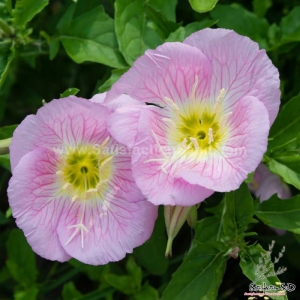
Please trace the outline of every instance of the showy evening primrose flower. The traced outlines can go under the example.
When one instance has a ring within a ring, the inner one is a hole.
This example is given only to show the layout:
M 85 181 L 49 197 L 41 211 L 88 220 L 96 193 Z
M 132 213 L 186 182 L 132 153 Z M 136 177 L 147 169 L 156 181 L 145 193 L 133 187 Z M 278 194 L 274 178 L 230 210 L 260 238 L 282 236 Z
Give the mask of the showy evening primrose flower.
M 166 43 L 154 50 L 149 50 L 135 62 L 133 67 L 116 82 L 105 98 L 104 103 L 115 107 L 115 111 L 109 119 L 108 128 L 115 139 L 138 151 L 132 151 L 133 175 L 138 185 L 148 200 L 155 204 L 180 205 L 186 206 L 198 203 L 216 191 L 225 192 L 237 189 L 249 173 L 253 172 L 259 164 L 266 149 L 269 129 L 278 112 L 280 92 L 278 72 L 267 56 L 264 50 L 259 50 L 258 45 L 246 37 L 241 36 L 230 30 L 218 29 L 206 29 L 193 34 L 182 43 Z M 124 105 L 123 94 L 132 98 L 131 103 Z M 133 105 L 134 98 L 137 103 Z
M 14 134 L 10 148 L 12 171 L 13 175 L 10 181 L 8 190 L 9 202 L 17 224 L 23 231 L 29 243 L 37 254 L 50 260 L 67 261 L 71 256 L 87 264 L 97 265 L 121 259 L 134 248 L 145 242 L 151 235 L 157 214 L 157 208 L 146 200 L 134 182 L 131 170 L 130 153 L 110 136 L 106 128 L 106 120 L 110 113 L 104 106 L 73 96 L 58 100 L 54 100 L 38 110 L 37 115 L 30 115 L 19 125 Z

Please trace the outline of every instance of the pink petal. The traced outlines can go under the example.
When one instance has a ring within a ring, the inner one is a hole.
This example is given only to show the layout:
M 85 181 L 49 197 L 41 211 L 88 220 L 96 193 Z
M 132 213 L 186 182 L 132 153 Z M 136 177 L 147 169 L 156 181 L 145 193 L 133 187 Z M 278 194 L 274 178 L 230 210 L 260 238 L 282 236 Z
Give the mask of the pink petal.
M 250 190 L 254 193 L 257 198 L 259 197 L 261 202 L 269 199 L 272 195 L 277 194 L 279 198 L 283 199 L 287 199 L 291 197 L 291 193 L 289 187 L 282 181 L 278 175 L 271 173 L 267 167 L 262 163 L 260 163 L 256 170 L 254 174 L 253 182 L 249 184 Z
M 169 98 L 179 105 L 190 98 L 196 79 L 196 74 L 198 77 L 198 84 L 194 95 L 201 100 L 206 97 L 210 88 L 211 69 L 211 65 L 202 52 L 195 48 L 181 43 L 166 43 L 153 50 L 147 50 L 144 55 L 137 59 L 132 68 L 127 72 L 115 83 L 107 94 L 105 101 L 107 103 L 113 100 L 121 94 L 127 94 L 135 99 L 144 102 L 155 103 L 165 107 L 165 97 Z
M 266 54 L 265 50 L 259 50 L 258 45 L 247 37 L 241 36 L 231 30 L 219 29 L 205 29 L 192 34 L 183 43 L 193 46 L 202 51 L 212 64 L 213 72 L 210 97 L 216 99 L 221 89 L 224 88 L 226 92 L 225 101 L 229 107 L 240 99 L 245 96 L 254 96 L 260 100 L 268 110 L 270 122 L 272 124 L 278 112 L 280 103 L 279 76 L 278 70 L 274 66 Z
M 106 108 L 96 103 L 93 103 L 85 99 L 70 96 L 70 97 L 58 100 L 54 100 L 44 106 L 38 110 L 37 115 L 33 115 L 27 116 L 23 122 L 15 130 L 10 148 L 10 157 L 13 171 L 22 156 L 40 146 L 56 149 L 61 152 L 67 147 L 73 147 L 79 144 L 94 143 L 98 143 L 106 133 L 105 126 L 105 118 L 108 116 L 109 112 Z
M 267 110 L 263 104 L 257 99 L 253 97 L 245 97 L 236 104 L 234 109 L 224 125 L 224 131 L 228 127 L 228 133 L 224 135 L 223 141 L 219 145 L 216 150 L 212 149 L 208 151 L 201 151 L 197 154 L 191 155 L 177 162 L 174 166 L 174 173 L 176 177 L 182 178 L 192 184 L 197 184 L 216 191 L 222 192 L 226 192 L 237 189 L 246 178 L 248 174 L 254 171 L 260 162 L 267 147 L 267 143 L 269 128 L 269 122 Z
M 19 228 L 23 230 L 28 242 L 36 253 L 45 258 L 52 260 L 57 260 L 62 262 L 67 260 L 71 257 L 64 250 L 59 241 L 57 233 L 57 226 L 65 206 L 66 200 L 65 196 L 59 194 L 60 188 L 57 182 L 56 167 L 58 160 L 57 154 L 45 148 L 40 147 L 24 155 L 21 159 L 19 163 L 15 168 L 13 176 L 10 181 L 8 191 L 9 203 L 12 209 L 13 216 L 16 218 L 16 222 Z

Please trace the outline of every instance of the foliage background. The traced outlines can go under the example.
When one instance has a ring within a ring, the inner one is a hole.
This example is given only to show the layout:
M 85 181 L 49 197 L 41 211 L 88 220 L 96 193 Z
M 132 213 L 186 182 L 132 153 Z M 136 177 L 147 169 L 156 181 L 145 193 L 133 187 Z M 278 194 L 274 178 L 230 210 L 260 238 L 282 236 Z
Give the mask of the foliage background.
M 166 259 L 164 255 L 166 239 L 162 209 L 151 239 L 120 262 L 96 267 L 85 265 L 73 259 L 65 263 L 51 262 L 35 255 L 26 241 L 22 232 L 16 226 L 9 209 L 6 191 L 10 175 L 8 154 L 0 155 L 0 210 L 1 241 L 0 248 L 0 299 L 86 299 L 122 299 L 151 300 L 160 298 L 166 289 L 162 299 L 242 299 L 253 277 L 253 267 L 262 251 L 254 242 L 259 242 L 265 250 L 273 239 L 276 239 L 275 252 L 286 246 L 286 252 L 280 263 L 289 269 L 280 276 L 281 281 L 296 284 L 300 269 L 299 245 L 300 241 L 300 200 L 299 196 L 300 180 L 299 145 L 298 140 L 300 128 L 299 112 L 300 44 L 300 0 L 240 0 L 200 1 L 191 1 L 192 7 L 187 0 L 96 0 L 79 1 L 47 0 L 0 0 L 0 69 L 0 139 L 10 138 L 14 129 L 28 114 L 34 114 L 41 105 L 43 98 L 46 102 L 60 97 L 63 92 L 74 94 L 79 89 L 78 96 L 90 99 L 95 93 L 108 90 L 113 82 L 148 48 L 154 48 L 165 41 L 180 41 L 193 32 L 205 27 L 232 29 L 255 40 L 265 49 L 281 75 L 282 105 L 288 103 L 271 130 L 269 148 L 264 160 L 272 171 L 281 175 L 291 186 L 294 197 L 285 207 L 275 196 L 264 206 L 252 200 L 245 185 L 237 192 L 226 194 L 216 193 L 203 204 L 198 211 L 199 221 L 194 231 L 185 224 L 174 242 L 172 258 Z M 230 258 L 225 250 L 238 245 L 241 250 L 239 259 Z M 202 271 L 190 277 L 188 262 L 190 260 Z M 280 237 L 266 224 L 289 231 Z M 242 214 L 235 216 L 236 224 L 232 224 L 231 205 Z M 299 282 L 298 289 L 289 294 L 289 299 L 300 299 Z M 228 213 L 223 220 L 220 213 L 226 205 Z M 188 257 L 172 279 L 172 275 L 182 263 L 184 257 Z M 215 225 L 219 228 L 218 239 L 213 238 L 217 235 Z M 187 254 L 195 235 L 192 250 Z M 215 260 L 206 260 L 212 254 Z M 251 231 L 259 234 L 248 236 Z

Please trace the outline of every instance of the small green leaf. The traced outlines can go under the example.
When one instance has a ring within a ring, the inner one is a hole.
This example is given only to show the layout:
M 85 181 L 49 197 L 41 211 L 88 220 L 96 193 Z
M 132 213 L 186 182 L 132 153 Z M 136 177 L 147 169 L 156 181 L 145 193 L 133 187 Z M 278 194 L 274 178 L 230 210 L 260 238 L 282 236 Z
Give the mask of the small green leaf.
M 127 295 L 130 295 L 136 293 L 137 291 L 133 282 L 132 281 L 132 277 L 126 275 L 120 276 L 113 274 L 107 274 L 105 277 L 106 280 L 110 285 L 123 293 Z
M 6 264 L 14 279 L 20 283 L 24 288 L 28 288 L 33 286 L 35 282 L 37 277 L 37 273 L 35 259 L 35 255 L 31 248 L 28 244 L 24 235 L 22 231 L 18 229 L 14 229 L 10 232 L 9 236 L 6 247 L 7 247 L 7 252 L 8 258 Z
M 152 6 L 152 7 L 158 11 L 162 12 L 163 16 L 164 14 L 168 20 L 175 22 L 176 20 L 176 9 L 177 1 L 179 0 L 167 0 L 169 1 L 163 0 L 147 0 L 145 2 Z
M 267 42 L 266 42 L 269 25 L 266 19 L 259 18 L 258 16 L 251 12 L 240 6 L 234 5 L 222 5 L 218 4 L 210 13 L 213 19 L 219 19 L 217 25 L 222 28 L 231 29 L 242 35 L 244 35 L 259 43 L 262 48 L 268 48 Z
M 140 290 L 142 281 L 142 275 L 143 277 L 142 270 L 136 263 L 133 258 L 134 257 L 129 257 L 126 264 L 126 269 L 129 275 L 130 275 L 132 279 L 132 283 L 134 286 L 136 290 Z
M 300 229 L 300 195 L 294 197 L 289 199 L 278 199 L 277 195 L 273 195 L 270 199 L 261 203 L 257 200 L 255 207 L 255 213 L 258 218 L 262 220 L 265 224 L 279 229 L 286 230 L 291 230 Z
M 300 106 L 300 93 L 294 97 L 283 106 L 270 130 L 270 137 L 273 138 L 269 143 L 268 148 L 269 151 L 276 147 L 286 143 L 297 138 L 291 145 L 300 145 L 300 133 L 299 129 L 300 125 L 300 116 L 299 112 Z
M 76 95 L 80 90 L 76 88 L 69 88 L 63 92 L 64 93 L 60 94 L 60 98 L 62 98 L 67 97 L 72 95 Z
M 253 180 L 254 172 L 250 173 L 249 173 L 246 180 L 243 181 L 247 184 L 248 184 L 252 182 Z
M 4 155 L 0 155 L 0 166 L 1 166 L 9 171 L 11 171 L 10 162 L 10 158 L 9 154 L 2 154 Z
M 268 166 L 271 172 L 277 174 L 282 177 L 285 182 L 294 186 L 298 189 L 300 190 L 300 174 L 297 173 L 288 167 L 283 164 L 280 163 L 273 159 L 268 162 L 267 163 Z
M 267 11 L 272 5 L 272 0 L 254 0 L 252 1 L 253 9 L 254 13 L 259 17 L 264 17 Z
M 153 27 L 162 39 L 166 39 L 172 31 L 173 32 L 179 28 L 180 24 L 174 23 L 176 22 L 168 21 L 166 18 L 161 12 L 156 10 L 152 7 L 149 5 L 145 3 L 144 6 L 146 15 L 148 19 L 152 21 L 152 25 Z
M 293 8 L 293 9 L 286 17 L 282 18 L 280 25 L 280 28 L 282 33 L 282 37 L 281 44 L 291 42 L 300 41 L 300 6 L 297 6 Z
M 200 13 L 208 12 L 209 11 L 213 9 L 218 1 L 219 0 L 189 0 L 190 4 L 193 9 L 194 10 Z
M 158 292 L 151 286 L 146 282 L 143 286 L 140 291 L 135 294 L 134 293 L 133 299 L 136 300 L 157 300 L 159 299 L 158 294 Z
M 218 293 L 218 289 L 221 283 L 226 266 L 227 257 L 222 256 L 225 254 L 217 249 L 214 244 L 204 243 L 206 244 L 201 243 L 194 239 L 191 249 L 181 265 L 173 275 L 172 279 L 163 294 L 161 300 L 171 300 L 194 299 L 216 299 Z
M 149 273 L 156 275 L 160 275 L 164 274 L 166 270 L 168 265 L 168 261 L 165 257 L 165 249 L 167 242 L 166 232 L 164 219 L 163 208 L 160 206 L 159 211 L 158 219 L 156 221 L 154 229 L 152 234 L 150 238 L 141 246 L 134 249 L 134 255 L 137 259 L 138 263 L 146 269 Z
M 276 282 L 280 282 L 280 281 L 276 276 L 264 278 L 259 279 L 256 274 L 257 270 L 257 266 L 260 265 L 260 258 L 262 258 L 262 254 L 266 255 L 267 251 L 262 248 L 259 244 L 255 244 L 257 245 L 252 245 L 244 247 L 240 252 L 240 256 L 241 258 L 240 262 L 240 266 L 244 274 L 254 283 L 258 285 L 262 285 L 264 281 L 265 282 L 267 286 L 272 285 L 276 286 Z M 278 297 L 276 296 L 272 296 L 272 299 L 284 300 L 288 300 L 286 296 L 282 296 Z M 274 271 L 274 266 L 271 265 L 269 263 L 268 266 L 270 265 L 271 269 L 269 271 Z M 268 272 L 264 273 L 267 274 Z
M 11 64 L 15 57 L 15 50 L 13 46 L 12 47 L 12 42 L 9 40 L 5 40 L 0 42 L 0 89 L 3 84 L 5 80 L 8 73 L 9 68 Z
M 200 22 L 194 22 L 189 24 L 184 27 L 180 27 L 175 31 L 170 34 L 166 40 L 166 42 L 183 42 L 184 39 L 189 36 L 193 33 L 197 31 L 201 30 L 205 28 L 210 27 L 217 23 L 217 20 L 204 20 Z
M 76 4 L 74 3 L 69 8 L 58 25 L 58 29 L 59 33 L 54 36 L 61 41 L 68 55 L 77 63 L 81 63 L 88 61 L 99 63 L 115 68 L 121 68 L 127 65 L 126 64 L 118 49 L 118 45 L 115 33 L 114 22 L 105 12 L 102 6 L 98 6 L 79 15 L 75 13 L 76 11 Z M 57 45 L 53 44 L 54 49 L 52 49 L 51 58 L 53 58 L 57 51 Z
M 251 223 L 254 212 L 254 203 L 247 186 L 244 182 L 238 190 L 230 192 L 225 194 L 225 202 L 226 210 L 224 216 L 224 231 L 226 235 L 231 236 L 238 236 L 242 234 L 246 230 L 249 223 Z
M 148 48 L 154 49 L 159 45 L 163 43 L 163 39 L 160 38 L 158 34 L 154 29 L 147 26 L 147 21 L 145 13 L 144 4 L 144 0 L 137 0 L 133 1 L 129 0 L 115 0 L 115 21 L 116 33 L 119 44 L 119 47 L 129 65 L 132 65 L 134 61 L 144 53 Z
M 16 3 L 15 7 L 12 12 L 13 18 L 14 16 L 13 22 L 15 26 L 15 27 L 25 29 L 26 24 L 33 19 L 33 17 L 41 11 L 49 2 L 49 0 L 17 0 Z
M 108 91 L 111 87 L 124 73 L 128 71 L 129 68 L 124 68 L 120 69 L 115 69 L 111 71 L 111 75 L 109 79 L 105 81 L 103 85 L 101 85 L 98 89 L 99 93 L 102 93 Z
M 18 125 L 8 125 L 10 126 L 5 126 L 0 128 L 0 140 L 11 138 L 13 135 L 14 130 L 15 130 Z
M 30 288 L 23 291 L 19 291 L 15 292 L 14 296 L 14 300 L 35 300 L 37 297 L 39 291 L 37 287 L 34 286 Z
M 79 299 L 80 295 L 81 297 L 82 295 L 76 288 L 76 287 L 73 282 L 69 282 L 65 284 L 64 284 L 62 292 L 62 296 L 64 300 L 75 300 Z

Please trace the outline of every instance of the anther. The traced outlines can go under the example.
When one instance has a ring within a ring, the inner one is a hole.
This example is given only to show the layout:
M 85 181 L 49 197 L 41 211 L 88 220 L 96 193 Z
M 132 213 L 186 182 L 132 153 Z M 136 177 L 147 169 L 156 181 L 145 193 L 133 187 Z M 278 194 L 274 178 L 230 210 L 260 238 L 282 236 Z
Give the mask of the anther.
M 60 170 L 56 172 L 56 175 L 63 175 L 63 171 Z
M 74 195 L 71 199 L 71 202 L 75 202 L 78 198 L 78 195 Z
M 73 186 L 69 183 L 65 183 L 62 188 L 64 190 L 69 189 Z
M 214 141 L 213 132 L 212 128 L 209 128 L 208 133 L 208 144 L 210 144 Z
M 222 88 L 216 100 L 215 108 L 216 112 L 218 112 L 220 108 L 221 104 L 221 103 L 223 100 L 225 94 L 225 90 L 226 89 Z
M 100 165 L 101 168 L 103 168 L 108 162 L 112 160 L 113 156 L 110 156 L 106 158 Z

